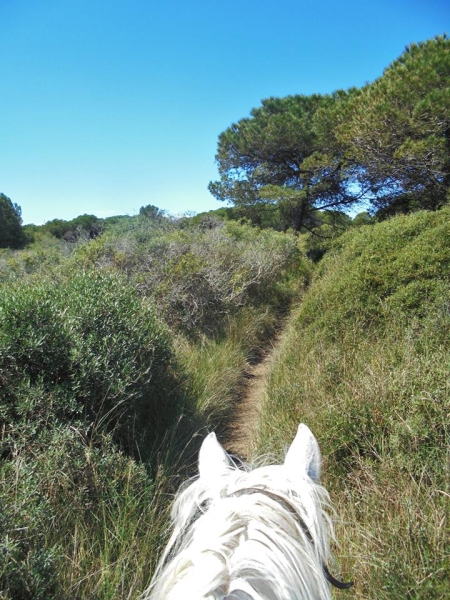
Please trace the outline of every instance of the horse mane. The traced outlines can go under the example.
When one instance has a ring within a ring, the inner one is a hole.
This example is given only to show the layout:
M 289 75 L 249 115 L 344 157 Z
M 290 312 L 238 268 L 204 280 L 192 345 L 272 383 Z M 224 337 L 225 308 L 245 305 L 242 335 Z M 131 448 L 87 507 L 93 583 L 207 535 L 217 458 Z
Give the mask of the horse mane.
M 300 462 L 296 468 L 298 448 L 290 449 L 283 465 L 238 468 L 217 441 L 213 433 L 203 443 L 199 463 L 200 476 L 184 486 L 175 498 L 172 510 L 173 531 L 150 586 L 143 596 L 143 600 L 324 600 L 331 599 L 326 566 L 330 557 L 329 540 L 333 538 L 332 524 L 329 515 L 329 497 L 327 491 L 311 478 L 310 474 L 317 475 L 320 467 L 317 443 L 306 450 L 311 454 L 307 469 Z

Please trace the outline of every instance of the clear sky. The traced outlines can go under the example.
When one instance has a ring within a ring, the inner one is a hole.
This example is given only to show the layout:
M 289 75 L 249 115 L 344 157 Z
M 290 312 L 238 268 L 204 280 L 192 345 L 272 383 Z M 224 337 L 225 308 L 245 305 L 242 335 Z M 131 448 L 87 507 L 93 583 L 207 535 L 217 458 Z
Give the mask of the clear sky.
M 413 41 L 422 41 L 450 31 L 450 2 L 444 0 L 224 0 L 15 0 L 0 0 L 0 190 L 22 207 L 23 222 L 40 224 L 55 218 L 70 219 L 85 213 L 104 217 L 121 214 L 136 214 L 142 205 L 153 204 L 174 214 L 214 209 L 222 205 L 207 192 L 208 182 L 219 178 L 214 160 L 218 135 L 231 124 L 246 116 L 263 98 L 293 94 L 326 93 L 372 81 Z

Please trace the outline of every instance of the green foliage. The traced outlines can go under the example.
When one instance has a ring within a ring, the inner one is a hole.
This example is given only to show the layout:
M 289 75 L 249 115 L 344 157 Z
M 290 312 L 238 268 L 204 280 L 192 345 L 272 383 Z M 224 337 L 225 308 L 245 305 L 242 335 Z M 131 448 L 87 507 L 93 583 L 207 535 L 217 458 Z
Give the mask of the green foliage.
M 450 416 L 448 368 L 450 356 L 450 317 L 448 301 L 450 289 L 450 215 L 448 209 L 433 213 L 422 212 L 350 231 L 339 238 L 319 266 L 312 284 L 286 330 L 280 353 L 270 375 L 260 429 L 261 450 L 279 452 L 301 421 L 308 423 L 318 437 L 326 462 L 324 473 L 342 521 L 338 525 L 338 538 L 342 543 L 340 561 L 345 564 L 345 571 L 357 574 L 356 598 L 444 597 L 448 579 L 448 474 L 445 468 L 450 440 Z
M 14 457 L 0 464 L 0 586 L 2 597 L 9 600 L 24 599 L 76 598 L 85 599 L 96 597 L 105 599 L 137 597 L 147 583 L 154 564 L 154 548 L 161 544 L 164 530 L 161 526 L 167 516 L 159 487 L 161 477 L 152 482 L 144 467 L 119 452 L 108 436 L 99 436 L 91 444 L 79 429 L 55 425 L 47 431 L 40 444 L 16 449 Z
M 66 241 L 73 242 L 83 237 L 93 239 L 102 233 L 104 229 L 104 221 L 98 218 L 94 215 L 83 214 L 69 221 L 58 219 L 54 219 L 45 223 L 44 225 L 35 228 L 35 232 L 47 232 L 59 239 L 64 238 Z
M 1 193 L 0 196 L 0 248 L 19 248 L 25 243 L 25 237 L 22 228 L 21 209 L 17 204 L 13 204 L 11 200 L 5 195 Z
M 439 36 L 426 42 L 410 45 L 402 55 L 388 67 L 380 78 L 360 89 L 339 90 L 330 95 L 298 95 L 263 100 L 261 106 L 252 110 L 250 117 L 241 119 L 219 135 L 217 159 L 221 181 L 210 183 L 209 189 L 218 199 L 232 203 L 241 215 L 259 224 L 271 223 L 278 229 L 292 228 L 296 231 L 312 228 L 315 210 L 344 210 L 360 201 L 371 202 L 373 210 L 381 217 L 423 209 L 437 210 L 447 202 L 450 183 L 450 42 L 446 36 Z
M 365 211 L 358 213 L 353 219 L 353 223 L 352 221 L 353 226 L 358 227 L 362 225 L 367 225 L 375 222 L 374 218 L 366 211 Z
M 426 302 L 442 295 L 441 280 L 449 276 L 450 248 L 446 240 L 450 238 L 450 222 L 448 210 L 443 210 L 441 214 L 426 213 L 422 212 L 411 218 L 400 218 L 372 227 L 363 227 L 345 234 L 335 241 L 335 250 L 321 266 L 319 273 L 327 273 L 319 279 L 303 304 L 302 315 L 303 322 L 314 322 L 316 327 L 323 323 L 323 328 L 337 337 L 346 326 L 348 319 L 356 320 L 363 327 L 368 327 L 373 320 L 377 322 L 394 307 L 406 308 L 412 313 L 422 316 Z M 341 269 L 345 263 L 345 274 Z M 328 309 L 333 304 L 333 311 Z
M 341 121 L 334 133 L 338 141 L 347 148 L 346 155 L 350 168 L 362 185 L 369 187 L 374 207 L 382 215 L 387 216 L 399 212 L 409 212 L 418 208 L 437 209 L 445 203 L 450 183 L 450 40 L 443 35 L 425 42 L 410 45 L 401 56 L 388 67 L 380 78 L 364 87 L 342 110 Z
M 221 200 L 225 200 L 254 212 L 254 207 L 263 204 L 262 214 L 266 213 L 268 207 L 275 207 L 279 212 L 278 218 L 284 223 L 284 228 L 292 227 L 297 232 L 303 227 L 310 227 L 313 214 L 317 209 L 336 208 L 348 205 L 356 200 L 347 179 L 341 176 L 341 151 L 335 143 L 333 149 L 329 143 L 332 138 L 330 129 L 334 122 L 332 109 L 336 103 L 345 104 L 353 92 L 339 91 L 330 96 L 313 95 L 309 96 L 297 95 L 284 98 L 270 98 L 262 101 L 262 106 L 251 111 L 251 117 L 242 119 L 219 136 L 217 160 L 221 177 L 220 182 L 211 182 L 209 188 L 211 193 Z M 323 116 L 326 109 L 328 117 Z
M 140 208 L 139 213 L 142 216 L 152 219 L 160 220 L 160 219 L 164 218 L 165 214 L 165 211 L 160 209 L 157 207 L 153 205 L 149 204 Z
M 353 225 L 351 218 L 341 211 L 317 211 L 314 220 L 314 225 L 309 232 L 299 235 L 299 247 L 306 255 L 310 259 L 314 262 L 320 261 L 333 245 L 333 241 L 340 236 Z
M 0 284 L 8 282 L 12 282 L 20 280 L 24 278 L 37 278 L 44 275 L 51 277 L 55 277 L 57 273 L 63 271 L 68 259 L 76 246 L 86 242 L 81 240 L 76 244 L 68 243 L 64 240 L 56 238 L 48 232 L 37 231 L 29 238 L 34 240 L 28 243 L 25 248 L 17 250 L 5 249 L 0 249 Z
M 121 274 L 108 272 L 82 272 L 72 269 L 70 276 L 26 278 L 0 287 L 0 546 L 0 588 L 5 599 L 27 598 L 111 598 L 138 596 L 148 581 L 156 558 L 156 551 L 165 535 L 168 514 L 160 495 L 171 490 L 167 469 L 159 468 L 154 454 L 180 414 L 183 391 L 180 368 L 176 365 L 171 337 L 149 306 Z M 118 444 L 128 453 L 148 462 L 147 470 L 118 450 Z M 153 470 L 152 480 L 147 473 Z
M 267 230 L 263 231 L 245 224 L 230 222 L 224 223 L 214 219 L 197 223 L 163 221 L 160 226 L 154 220 L 141 218 L 81 248 L 73 257 L 87 265 L 95 264 L 117 268 L 126 272 L 141 294 L 152 299 L 166 322 L 178 330 L 194 335 L 217 332 L 228 320 L 244 306 L 271 303 L 286 304 L 289 300 L 282 290 L 280 283 L 295 272 L 300 261 L 294 237 Z
M 13 443 L 26 443 L 22 426 L 30 429 L 30 435 L 52 425 L 54 419 L 60 422 L 73 421 L 88 429 L 101 427 L 112 428 L 125 447 L 139 443 L 140 435 L 150 441 L 156 437 L 158 429 L 168 422 L 173 412 L 173 402 L 170 398 L 172 353 L 170 338 L 148 304 L 142 301 L 122 277 L 108 273 L 77 273 L 68 280 L 55 281 L 41 280 L 31 285 L 27 282 L 0 288 L 0 352 L 2 387 L 0 399 L 2 420 L 10 426 Z M 14 435 L 17 426 L 19 438 Z

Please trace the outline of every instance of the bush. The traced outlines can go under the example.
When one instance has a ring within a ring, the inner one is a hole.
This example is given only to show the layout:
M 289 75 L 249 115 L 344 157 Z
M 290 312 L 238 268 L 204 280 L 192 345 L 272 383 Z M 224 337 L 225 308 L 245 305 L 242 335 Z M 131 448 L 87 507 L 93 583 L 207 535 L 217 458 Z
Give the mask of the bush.
M 295 238 L 273 232 L 259 230 L 234 223 L 202 231 L 196 229 L 177 232 L 149 250 L 148 257 L 151 267 L 139 277 L 139 288 L 154 297 L 166 320 L 172 325 L 189 333 L 211 333 L 217 331 L 229 316 L 236 313 L 242 306 L 278 302 L 276 297 L 279 283 L 293 267 L 296 251 Z
M 58 281 L 41 280 L 32 284 L 22 283 L 0 288 L 0 363 L 1 367 L 0 418 L 14 429 L 19 423 L 33 430 L 52 425 L 53 421 L 82 423 L 85 428 L 104 427 L 115 430 L 115 435 L 126 445 L 139 435 L 153 440 L 159 428 L 170 420 L 176 399 L 171 397 L 175 374 L 171 341 L 168 333 L 156 318 L 152 309 L 120 275 L 103 272 L 93 273 L 77 273 L 71 278 Z
M 63 240 L 59 240 L 48 233 L 42 233 L 40 232 L 35 234 L 33 242 L 29 244 L 26 248 L 19 250 L 14 250 L 0 249 L 0 284 L 7 282 L 11 282 L 30 277 L 38 277 L 47 274 L 53 275 L 56 271 L 62 270 L 75 246 L 74 244 L 69 244 Z M 79 244 L 84 243 L 80 241 Z
M 124 226 L 84 247 L 75 255 L 75 259 L 105 267 L 114 267 L 128 274 L 142 295 L 149 297 L 154 301 L 164 319 L 169 325 L 190 335 L 215 333 L 222 328 L 229 316 L 235 314 L 243 306 L 263 304 L 285 305 L 291 297 L 282 283 L 297 270 L 304 269 L 304 265 L 299 266 L 300 260 L 295 237 L 267 230 L 263 231 L 253 227 L 233 222 L 225 223 L 215 220 L 192 225 L 183 220 L 178 223 L 140 218 Z
M 442 280 L 450 276 L 450 246 L 447 241 L 450 237 L 450 211 L 445 209 L 438 213 L 420 212 L 410 216 L 399 217 L 377 225 L 363 227 L 345 234 L 335 241 L 334 248 L 320 266 L 315 283 L 306 298 L 301 311 L 302 326 L 313 324 L 316 329 L 320 328 L 332 337 L 343 335 L 350 321 L 357 321 L 360 326 L 367 328 L 372 322 L 377 326 L 391 310 L 398 309 L 406 315 L 423 316 L 431 303 L 442 297 L 441 288 Z
M 119 452 L 108 436 L 98 436 L 94 445 L 90 443 L 79 429 L 56 426 L 43 434 L 41 446 L 17 450 L 13 458 L 0 464 L 0 583 L 1 597 L 10 600 L 60 599 L 121 598 L 137 597 L 148 582 L 155 559 L 155 549 L 161 545 L 168 512 L 159 497 L 158 484 L 151 480 L 143 466 Z

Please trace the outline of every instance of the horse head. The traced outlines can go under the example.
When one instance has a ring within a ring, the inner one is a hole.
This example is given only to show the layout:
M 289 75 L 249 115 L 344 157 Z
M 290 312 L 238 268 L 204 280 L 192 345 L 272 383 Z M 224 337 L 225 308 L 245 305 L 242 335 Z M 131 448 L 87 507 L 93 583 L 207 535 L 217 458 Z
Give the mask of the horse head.
M 352 586 L 341 582 L 331 576 L 327 566 L 330 559 L 329 543 L 333 536 L 328 492 L 319 484 L 321 465 L 321 456 L 317 441 L 307 425 L 301 424 L 282 464 L 251 468 L 247 465 L 240 469 L 219 443 L 214 433 L 209 434 L 204 440 L 199 453 L 199 477 L 180 491 L 175 500 L 172 511 L 173 531 L 150 586 L 143 596 L 143 600 L 331 600 L 330 583 L 342 589 Z

